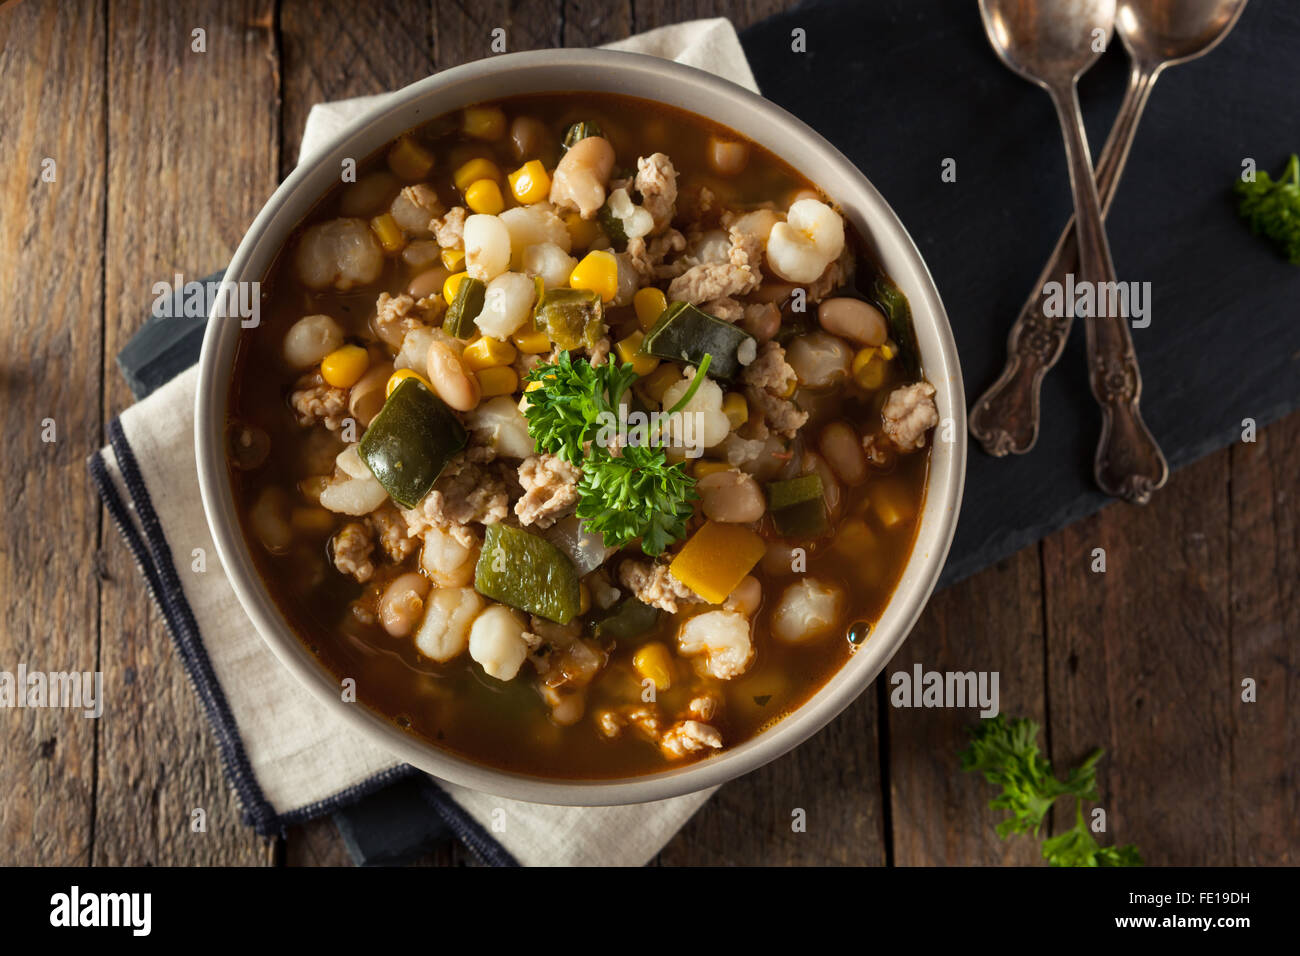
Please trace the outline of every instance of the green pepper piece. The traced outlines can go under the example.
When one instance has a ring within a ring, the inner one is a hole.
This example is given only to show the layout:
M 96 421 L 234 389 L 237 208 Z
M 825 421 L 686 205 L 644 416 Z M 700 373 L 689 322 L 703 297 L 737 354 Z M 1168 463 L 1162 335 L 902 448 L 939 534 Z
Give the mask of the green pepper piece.
M 654 606 L 648 605 L 634 597 L 628 597 L 618 604 L 596 622 L 593 627 L 593 634 L 597 639 L 622 640 L 631 640 L 655 629 L 663 612 Z
M 778 533 L 784 537 L 801 539 L 818 537 L 829 531 L 829 521 L 825 501 L 819 497 L 772 511 L 773 523 Z
M 426 386 L 416 378 L 410 377 L 401 382 L 388 398 L 361 438 L 358 448 L 360 456 L 393 500 L 404 508 L 414 508 L 431 488 L 449 461 L 466 446 L 467 435 L 463 426 L 451 410 Z
M 475 333 L 474 320 L 483 309 L 486 287 L 485 283 L 478 279 L 466 276 L 459 284 L 455 298 L 446 313 L 442 327 L 445 332 L 459 339 L 468 339 Z
M 562 151 L 565 152 L 582 139 L 595 136 L 604 137 L 604 131 L 599 125 L 591 121 L 579 121 L 570 125 L 565 132 L 562 142 Z
M 607 202 L 599 209 L 597 220 L 615 248 L 621 251 L 626 248 L 628 239 L 623 225 L 623 221 L 614 215 Z
M 566 624 L 578 613 L 580 605 L 579 580 L 572 562 L 554 545 L 540 536 L 498 522 L 487 526 L 484 545 L 476 566 L 475 589 L 485 596 L 560 624 Z
M 590 290 L 559 288 L 547 291 L 539 298 L 534 315 L 536 328 L 546 331 L 552 342 L 563 350 L 570 351 L 581 348 L 591 349 L 596 345 L 604 331 L 604 318 L 603 305 L 598 293 Z
M 905 295 L 887 278 L 880 276 L 876 280 L 868 297 L 880 308 L 887 318 L 891 336 L 899 348 L 899 358 L 909 377 L 914 380 L 920 378 L 919 352 L 909 303 Z
M 771 482 L 767 484 L 765 489 L 770 510 L 774 512 L 805 502 L 823 498 L 824 491 L 820 476 L 815 472 L 791 479 Z
M 699 366 L 705 354 L 713 356 L 708 371 L 708 376 L 725 381 L 731 381 L 744 368 L 737 353 L 747 343 L 757 344 L 753 336 L 736 326 L 717 318 L 687 302 L 673 302 L 664 311 L 645 336 L 640 350 L 643 354 Z

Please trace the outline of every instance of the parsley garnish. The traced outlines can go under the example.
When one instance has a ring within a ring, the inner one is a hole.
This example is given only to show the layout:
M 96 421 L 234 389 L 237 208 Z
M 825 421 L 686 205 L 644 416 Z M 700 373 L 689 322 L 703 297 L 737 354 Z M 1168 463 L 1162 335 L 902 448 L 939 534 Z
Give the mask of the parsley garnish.
M 1062 781 L 1056 778 L 1049 763 L 1041 755 L 1036 742 L 1040 726 L 1028 718 L 1007 720 L 1001 714 L 972 730 L 972 743 L 960 756 L 962 770 L 982 772 L 988 782 L 1003 789 L 990 803 L 990 808 L 1008 811 L 1009 816 L 997 825 L 997 833 L 1004 839 L 1013 833 L 1036 836 L 1048 811 L 1059 796 L 1075 797 L 1075 824 L 1070 830 L 1042 841 L 1043 858 L 1055 866 L 1134 866 L 1143 864 L 1136 846 L 1100 847 L 1083 818 L 1082 803 L 1098 799 L 1095 765 L 1105 751 L 1098 749 L 1091 754 Z
M 528 401 L 525 416 L 537 447 L 581 467 L 577 513 L 587 530 L 601 533 L 607 546 L 619 547 L 640 538 L 642 552 L 655 557 L 686 534 L 686 522 L 692 515 L 695 483 L 682 463 L 669 464 L 664 450 L 652 442 L 611 449 L 595 443 L 604 412 L 617 415 L 621 397 L 637 376 L 631 364 L 593 366 L 585 359 L 572 361 L 567 351 L 561 352 L 556 362 L 537 366 L 525 378 L 541 386 L 525 393 Z
M 1253 232 L 1273 240 L 1292 264 L 1300 265 L 1300 157 L 1293 153 L 1280 179 L 1274 182 L 1266 171 L 1259 171 L 1253 182 L 1238 181 L 1234 189 L 1240 198 L 1238 212 L 1248 223 Z

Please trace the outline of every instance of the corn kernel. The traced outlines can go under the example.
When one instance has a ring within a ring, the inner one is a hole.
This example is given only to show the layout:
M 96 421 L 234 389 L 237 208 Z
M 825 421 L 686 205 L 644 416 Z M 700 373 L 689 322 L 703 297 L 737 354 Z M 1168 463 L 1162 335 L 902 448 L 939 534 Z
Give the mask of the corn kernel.
M 545 330 L 532 329 L 527 322 L 523 328 L 511 336 L 511 341 L 519 351 L 525 354 L 538 354 L 551 351 L 551 341 Z
M 393 253 L 401 252 L 406 243 L 406 237 L 392 215 L 387 212 L 371 219 L 370 226 L 386 252 Z
M 879 347 L 881 356 L 887 361 L 891 360 L 897 355 L 897 346 L 891 341 L 888 341 Z
M 653 356 L 642 354 L 640 350 L 644 339 L 644 333 L 638 330 L 616 343 L 615 347 L 621 363 L 630 363 L 638 376 L 647 376 L 658 367 L 660 360 Z
M 728 419 L 733 430 L 745 424 L 748 419 L 748 405 L 744 396 L 739 393 L 731 392 L 725 396 L 722 409 Z
M 369 366 L 369 355 L 365 349 L 356 345 L 345 345 L 323 357 L 321 364 L 321 374 L 327 384 L 337 388 L 349 388 L 361 378 Z
M 493 367 L 510 365 L 518 353 L 513 345 L 489 336 L 483 336 L 466 347 L 462 354 L 463 361 L 470 370 L 475 371 Z
M 618 293 L 618 265 L 616 257 L 610 252 L 603 250 L 591 251 L 579 262 L 570 275 L 569 284 L 571 288 L 593 291 L 599 294 L 603 302 L 611 302 Z
M 638 382 L 647 397 L 656 402 L 662 402 L 664 393 L 673 385 L 680 381 L 684 377 L 676 366 L 671 364 L 662 364 L 655 371 Z
M 653 326 L 667 306 L 667 301 L 664 292 L 657 288 L 649 286 L 639 290 L 634 294 L 633 301 L 634 310 L 641 328 L 647 331 Z
M 392 393 L 406 378 L 414 378 L 421 382 L 432 390 L 432 386 L 425 377 L 413 369 L 407 368 L 395 370 L 388 380 L 385 391 L 386 397 L 392 394 Z
M 547 198 L 550 192 L 551 180 L 540 160 L 531 160 L 507 176 L 511 191 L 518 202 L 525 205 L 539 202 Z
M 652 641 L 641 646 L 634 654 L 633 663 L 635 669 L 642 679 L 652 681 L 657 691 L 662 692 L 670 689 L 672 681 L 673 663 L 670 653 L 665 645 L 660 642 Z
M 387 160 L 389 167 L 399 178 L 409 181 L 416 181 L 424 178 L 432 170 L 434 163 L 433 155 L 408 137 L 402 136 L 388 153 Z
M 446 248 L 441 250 L 440 258 L 445 267 L 451 270 L 457 270 L 461 269 L 465 258 L 465 253 L 463 249 L 451 248 Z
M 498 215 L 504 208 L 504 202 L 500 188 L 494 180 L 488 179 L 481 179 L 471 184 L 465 192 L 465 200 L 467 205 L 473 212 L 488 215 Z
M 883 384 L 885 373 L 885 361 L 880 354 L 880 350 L 874 347 L 870 347 L 860 350 L 856 355 L 852 364 L 852 375 L 859 386 L 866 390 L 871 391 L 878 389 Z
M 453 175 L 453 180 L 458 190 L 463 193 L 474 183 L 483 179 L 499 180 L 500 176 L 500 169 L 491 160 L 484 158 L 476 158 L 468 161 L 456 169 Z
M 702 478 L 712 474 L 731 470 L 731 466 L 725 462 L 713 461 L 705 459 L 700 459 L 695 462 L 693 469 L 694 478 Z
M 449 306 L 455 301 L 456 295 L 461 283 L 467 276 L 467 272 L 457 272 L 448 276 L 443 285 L 443 296 Z
M 467 107 L 462 113 L 462 132 L 471 137 L 484 140 L 497 140 L 504 134 L 506 125 L 505 114 L 499 107 Z
M 479 370 L 475 373 L 480 387 L 481 394 L 483 398 L 512 394 L 518 387 L 518 376 L 514 369 L 508 366 L 497 366 Z
M 587 249 L 600 233 L 600 225 L 594 220 L 585 220 L 576 212 L 571 212 L 562 217 L 571 238 L 572 248 L 576 250 Z

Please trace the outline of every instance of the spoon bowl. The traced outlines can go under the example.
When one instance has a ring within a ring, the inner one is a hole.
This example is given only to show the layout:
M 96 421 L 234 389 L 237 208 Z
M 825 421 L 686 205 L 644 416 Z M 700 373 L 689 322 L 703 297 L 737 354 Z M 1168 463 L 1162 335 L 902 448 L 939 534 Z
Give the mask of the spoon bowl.
M 1049 89 L 1054 85 L 1071 83 L 1092 65 L 1109 44 L 1116 17 L 1116 0 L 980 0 L 980 8 L 986 31 L 994 50 L 1005 65 L 1023 78 Z
M 1235 25 L 1246 5 L 1247 0 L 1119 0 L 1116 12 L 1116 28 L 1135 65 L 1147 68 L 1153 72 L 1170 65 L 1181 64 L 1205 54 L 1219 44 Z

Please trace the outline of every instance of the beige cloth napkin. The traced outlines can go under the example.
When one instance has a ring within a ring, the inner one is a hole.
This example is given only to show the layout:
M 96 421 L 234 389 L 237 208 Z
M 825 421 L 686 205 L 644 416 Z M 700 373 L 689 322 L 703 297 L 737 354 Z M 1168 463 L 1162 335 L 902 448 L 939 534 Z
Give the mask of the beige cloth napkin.
M 179 651 L 212 720 L 226 767 L 252 823 L 265 833 L 327 812 L 406 773 L 399 761 L 349 731 L 286 672 L 254 630 L 220 568 L 199 499 L 193 439 L 197 371 L 193 367 L 123 413 L 112 444 L 91 464 L 109 508 L 132 546 L 168 621 Z M 523 865 L 640 865 L 652 858 L 713 791 L 647 804 L 602 808 L 554 807 L 504 799 L 439 781 L 441 787 L 469 817 Z M 756 91 L 756 84 L 730 21 L 713 19 L 677 24 L 611 44 L 610 48 L 649 53 L 706 69 Z M 380 95 L 314 106 L 307 120 L 299 160 L 328 143 L 345 124 L 385 99 Z M 204 571 L 195 570 L 194 554 L 212 556 Z

